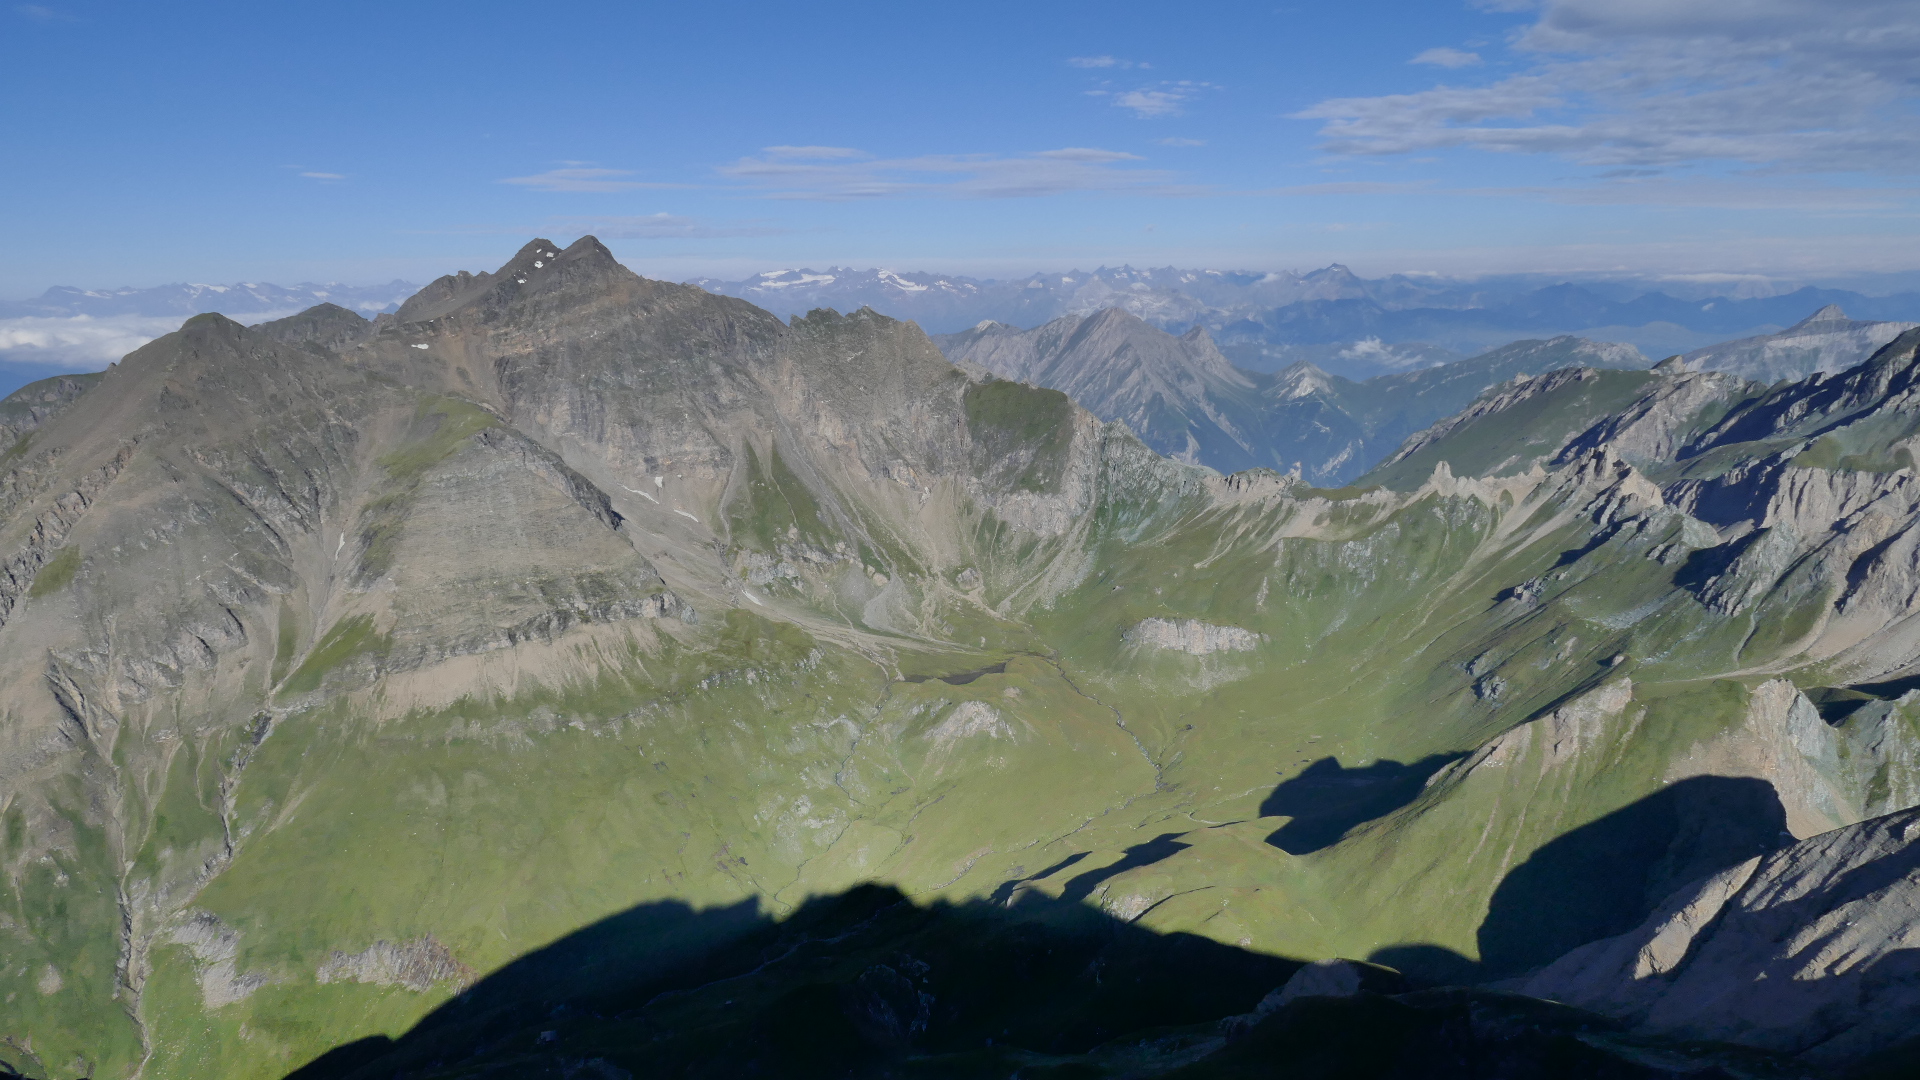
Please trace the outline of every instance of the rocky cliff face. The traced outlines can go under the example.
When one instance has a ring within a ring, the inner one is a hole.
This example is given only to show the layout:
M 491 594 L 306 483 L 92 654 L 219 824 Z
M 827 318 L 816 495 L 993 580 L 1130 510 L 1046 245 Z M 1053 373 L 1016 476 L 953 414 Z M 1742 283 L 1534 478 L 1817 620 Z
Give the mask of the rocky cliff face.
M 361 1039 L 331 1070 L 644 1069 L 649 1061 L 780 1060 L 797 1023 L 871 1070 L 985 1050 L 993 1068 L 1102 1062 L 1146 1076 L 1197 1059 L 1121 1034 L 1250 1014 L 1299 960 L 1346 955 L 1453 982 L 1513 976 L 1644 922 L 1676 887 L 1910 803 L 1916 789 L 1914 534 L 1910 337 L 1847 374 L 1768 389 L 1719 373 L 1581 369 L 1506 386 L 1355 487 L 1328 491 L 1261 469 L 1228 476 L 1162 456 L 1057 391 L 967 375 L 913 327 L 865 311 L 780 320 L 744 302 L 631 275 L 589 237 L 565 249 L 536 240 L 495 272 L 447 276 L 376 321 L 322 309 L 253 330 L 204 315 L 43 410 L 0 467 L 0 769 L 3 1061 L 45 1076 L 276 1076 Z M 1017 1017 L 982 1002 L 971 942 L 1007 941 L 1007 957 L 1084 918 Z M 1172 1004 L 1141 989 L 1170 985 L 1184 957 L 1222 975 Z M 1225 1051 L 1210 1026 L 1179 1053 Z M 1303 370 L 1300 400 L 1331 392 Z
M 1675 1038 L 1739 1043 L 1792 1053 L 1814 1064 L 1844 1065 L 1913 1039 L 1920 1010 L 1920 972 L 1913 961 L 1920 927 L 1920 811 L 1907 810 L 1819 835 L 1690 884 L 1668 896 L 1646 923 L 1625 934 L 1582 946 L 1519 985 L 1528 994 L 1567 1002 L 1626 1019 L 1643 1032 Z

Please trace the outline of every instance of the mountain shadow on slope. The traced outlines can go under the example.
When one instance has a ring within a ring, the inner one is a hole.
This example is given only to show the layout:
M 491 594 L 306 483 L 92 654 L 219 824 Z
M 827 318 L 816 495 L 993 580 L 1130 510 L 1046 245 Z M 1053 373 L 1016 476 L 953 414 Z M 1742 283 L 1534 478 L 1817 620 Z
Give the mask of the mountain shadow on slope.
M 1771 783 L 1751 777 L 1700 776 L 1686 779 L 1548 842 L 1510 872 L 1496 889 L 1477 937 L 1481 956 L 1490 976 L 1516 974 L 1548 963 L 1581 944 L 1637 927 L 1676 888 L 1791 843 L 1783 805 Z
M 1668 895 L 1680 887 L 1793 842 L 1786 828 L 1785 808 L 1769 781 L 1748 777 L 1697 776 L 1675 782 L 1657 792 L 1549 841 L 1506 875 L 1495 890 L 1477 935 L 1478 963 L 1437 945 L 1397 945 L 1376 951 L 1368 959 L 1434 982 L 1480 982 L 1517 975 L 1542 967 L 1582 944 L 1629 931 L 1646 919 Z
M 1724 1047 L 1659 1048 L 1659 1063 L 1618 1022 L 1567 1006 L 1484 989 L 1383 987 L 1340 997 L 1274 994 L 1302 965 L 1185 934 L 1160 935 L 1084 905 L 1029 894 L 1011 906 L 979 902 L 919 906 L 888 886 L 866 885 L 808 902 L 782 922 L 755 915 L 752 901 L 702 912 L 675 902 L 641 905 L 537 950 L 482 980 L 397 1039 L 377 1035 L 331 1050 L 291 1074 L 286 1080 L 412 1080 L 490 1075 L 561 1080 L 656 1078 L 986 1078 L 1246 1080 L 1282 1075 L 1299 1080 L 1631 1080 L 1736 1075 L 1712 1070 L 1728 1058 Z M 650 962 L 662 934 L 689 942 L 705 932 L 724 936 L 672 966 Z M 1782 1070 L 1737 1075 L 1801 1076 Z
M 1122 873 L 1159 862 L 1192 846 L 1176 841 L 1183 833 L 1164 833 L 1151 840 L 1125 849 L 1122 858 L 1104 867 L 1085 872 L 1069 879 L 1062 893 L 1062 899 L 1070 901 L 1085 900 L 1103 882 Z
M 487 1064 L 516 1070 L 512 1075 L 619 1075 L 643 1065 L 647 1076 L 878 1076 L 906 1059 L 941 1059 L 967 1075 L 998 1075 L 1047 1057 L 1078 1055 L 1131 1032 L 1204 1023 L 1248 1011 L 1299 968 L 1299 963 L 1184 934 L 1159 935 L 1085 905 L 1026 893 L 1010 907 L 980 901 L 920 906 L 890 887 L 863 885 L 838 895 L 813 899 L 781 921 L 758 914 L 753 901 L 703 911 L 672 901 L 641 905 L 571 934 L 488 975 L 395 1040 L 376 1035 L 332 1050 L 292 1073 L 288 1080 L 358 1080 Z M 578 1072 L 595 1060 L 620 1071 Z
M 1277 785 L 1260 806 L 1261 817 L 1288 816 L 1292 819 L 1269 836 L 1266 842 L 1292 855 L 1304 855 L 1332 845 L 1353 827 L 1385 815 L 1413 801 L 1433 774 L 1465 753 L 1434 754 L 1408 764 L 1383 759 L 1365 767 L 1343 767 L 1334 756 L 1316 760 L 1303 771 Z
M 1826 722 L 1832 726 L 1841 726 L 1855 713 L 1871 703 L 1897 701 L 1909 693 L 1920 688 L 1920 674 L 1908 674 L 1895 678 L 1844 686 L 1807 688 L 1804 692 Z

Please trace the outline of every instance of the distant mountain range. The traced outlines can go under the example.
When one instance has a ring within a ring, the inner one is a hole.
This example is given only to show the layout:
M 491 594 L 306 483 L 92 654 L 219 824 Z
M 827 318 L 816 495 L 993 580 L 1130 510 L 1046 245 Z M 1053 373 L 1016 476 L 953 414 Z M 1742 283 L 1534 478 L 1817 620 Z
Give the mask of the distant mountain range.
M 1571 335 L 1516 341 L 1473 357 L 1356 381 L 1303 359 L 1274 374 L 1237 367 L 1204 327 L 1195 325 L 1176 337 L 1118 306 L 1083 316 L 1069 314 L 1028 331 L 988 320 L 962 332 L 933 337 L 950 360 L 995 375 L 1065 392 L 1102 419 L 1123 421 L 1157 452 L 1228 473 L 1252 467 L 1272 468 L 1321 486 L 1344 485 L 1385 460 L 1408 437 L 1465 408 L 1484 392 L 1507 381 L 1569 367 L 1643 370 L 1649 359 L 1631 344 L 1598 342 Z M 1735 340 L 1687 354 L 1682 359 L 1688 369 L 1725 371 L 1764 384 L 1857 366 L 1915 323 L 1858 321 L 1830 304 L 1780 333 Z
M 1785 331 L 1726 342 L 1690 353 L 1684 357 L 1689 366 L 1704 370 L 1728 371 L 1756 381 L 1769 383 L 1784 379 L 1800 379 L 1817 372 L 1834 373 L 1857 365 L 1902 333 L 1920 323 L 1899 321 L 1871 322 L 1851 319 L 1839 306 L 1830 304 Z
M 785 316 L 823 307 L 844 311 L 867 307 L 893 317 L 914 320 L 931 333 L 958 333 L 985 320 L 1029 328 L 1058 318 L 1118 307 L 1175 334 L 1196 326 L 1206 328 L 1220 353 L 1245 370 L 1273 371 L 1305 359 L 1332 373 L 1358 379 L 1445 362 L 1521 339 L 1574 335 L 1627 343 L 1652 356 L 1696 350 L 1723 340 L 1777 332 L 1824 305 L 1839 305 L 1868 320 L 1920 320 L 1920 292 L 1873 297 L 1850 291 L 1807 287 L 1772 296 L 1677 296 L 1634 282 L 1551 283 L 1532 277 L 1467 282 L 1403 275 L 1368 280 L 1337 264 L 1310 273 L 1110 268 L 996 281 L 953 275 L 839 268 L 770 271 L 738 281 L 699 279 L 691 282 L 711 292 L 740 297 Z
M 954 362 L 1005 378 L 1063 391 L 1103 420 L 1120 420 L 1159 453 L 1229 473 L 1252 467 L 1274 468 L 1320 486 L 1339 486 L 1368 471 L 1414 433 L 1459 410 L 1496 383 L 1565 367 L 1646 368 L 1649 360 L 1633 346 L 1593 342 L 1571 336 L 1515 342 L 1472 359 L 1360 381 L 1333 374 L 1302 360 L 1275 374 L 1236 369 L 1200 326 L 1176 337 L 1117 307 L 1084 316 L 1066 316 L 1029 331 L 988 321 L 962 333 L 935 336 L 935 343 Z
M 419 290 L 418 285 L 397 279 L 382 285 L 356 286 L 333 283 L 303 283 L 288 287 L 261 282 L 226 285 L 179 283 L 138 289 L 90 290 L 61 286 L 50 288 L 39 297 L 21 301 L 0 301 L 0 319 L 26 317 L 57 318 L 75 317 L 178 316 L 217 312 L 236 319 L 246 315 L 273 313 L 290 314 L 323 303 L 331 303 L 368 315 L 396 310 L 401 302 Z
M 48 289 L 36 299 L 0 302 L 0 394 L 6 394 L 26 383 L 68 372 L 101 369 L 149 341 L 177 329 L 188 316 L 216 311 L 246 324 L 282 318 L 322 303 L 332 303 L 367 316 L 396 310 L 400 302 L 418 290 L 418 286 L 397 279 L 384 285 L 356 286 L 333 283 L 304 283 L 289 287 L 265 283 L 219 284 L 173 284 L 141 289 L 88 290 L 63 286 Z

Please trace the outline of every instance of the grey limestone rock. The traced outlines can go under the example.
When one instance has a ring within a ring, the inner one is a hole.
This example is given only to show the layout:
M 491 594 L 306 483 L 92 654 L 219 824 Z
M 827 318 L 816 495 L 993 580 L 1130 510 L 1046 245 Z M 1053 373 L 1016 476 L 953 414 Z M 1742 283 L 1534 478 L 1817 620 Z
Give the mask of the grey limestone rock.
M 1815 1064 L 1848 1063 L 1913 1036 L 1920 1027 L 1920 810 L 1914 808 L 1827 832 L 1684 887 L 1636 930 L 1577 948 L 1522 983 L 1522 991 L 1627 1019 L 1643 1032 L 1687 1039 L 1727 1041 L 1794 1053 Z

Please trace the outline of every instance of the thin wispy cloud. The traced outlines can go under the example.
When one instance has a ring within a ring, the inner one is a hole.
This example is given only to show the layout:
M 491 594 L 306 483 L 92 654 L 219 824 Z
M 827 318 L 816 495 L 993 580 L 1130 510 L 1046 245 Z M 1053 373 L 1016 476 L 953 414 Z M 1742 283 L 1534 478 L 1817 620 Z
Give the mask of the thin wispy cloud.
M 298 175 L 303 178 L 321 181 L 341 181 L 347 179 L 345 175 L 331 172 L 309 171 L 302 171 Z
M 578 234 L 592 234 L 604 239 L 660 240 L 665 239 L 706 239 L 736 237 L 760 237 L 786 234 L 790 230 L 762 222 L 742 222 L 726 224 L 710 224 L 688 217 L 662 212 L 650 215 L 577 219 L 565 222 L 553 231 Z
M 1156 140 L 1157 144 L 1172 147 L 1197 147 L 1207 145 L 1206 140 L 1180 137 L 1168 137 Z
M 1333 181 L 1239 192 L 1233 194 L 1290 197 L 1361 195 L 1423 195 L 1465 198 L 1517 199 L 1567 205 L 1664 207 L 1678 209 L 1710 209 L 1801 212 L 1839 216 L 1920 208 L 1920 187 L 1844 187 L 1831 185 L 1758 183 L 1738 180 L 1677 180 L 1661 175 L 1587 184 L 1459 187 L 1443 188 L 1430 180 L 1394 181 Z
M 1559 187 L 1472 188 L 1458 193 L 1504 198 L 1525 197 L 1564 204 L 1630 206 L 1767 211 L 1788 211 L 1839 216 L 1910 209 L 1920 205 L 1920 187 L 1852 187 L 1760 184 L 1729 181 L 1677 181 L 1663 178 Z
M 31 21 L 45 23 L 74 21 L 72 16 L 58 10 L 41 5 L 23 4 L 14 6 L 13 10 L 16 15 Z
M 796 160 L 817 160 L 858 159 L 870 156 L 866 152 L 853 148 L 807 145 L 809 146 L 774 146 L 763 148 L 762 153 L 772 158 Z
M 1434 185 L 1431 181 L 1417 180 L 1413 181 L 1336 181 L 1280 187 L 1245 193 L 1259 195 L 1284 196 L 1371 195 L 1421 193 L 1431 191 Z
M 1122 91 L 1099 89 L 1087 91 L 1088 96 L 1108 98 L 1113 106 L 1130 110 L 1138 119 L 1154 119 L 1184 115 L 1186 105 L 1205 91 L 1220 89 L 1213 83 L 1183 80 L 1162 82 L 1152 86 Z
M 1070 66 L 1086 69 L 1115 69 L 1119 70 L 1140 69 L 1150 69 L 1152 64 L 1122 59 L 1109 55 L 1091 56 L 1070 58 L 1065 62 Z
M 757 190 L 766 198 L 839 201 L 896 197 L 979 199 L 1038 197 L 1080 191 L 1169 191 L 1173 178 L 1166 171 L 1137 167 L 1142 158 L 1130 153 L 1096 148 L 1072 147 L 1022 154 L 949 154 L 887 159 L 849 156 L 836 147 L 834 156 L 802 156 L 787 147 L 770 149 L 719 168 L 721 176 Z
M 497 182 L 545 192 L 574 193 L 614 193 L 647 189 L 665 189 L 681 187 L 686 185 L 645 182 L 624 179 L 633 175 L 632 171 L 593 167 L 584 167 L 575 162 L 564 167 L 529 176 L 505 178 Z
M 1415 64 L 1429 65 L 1452 69 L 1474 66 L 1483 63 L 1482 58 L 1476 53 L 1448 47 L 1436 47 L 1425 50 L 1413 57 L 1409 62 Z
M 1113 105 L 1133 111 L 1139 118 L 1150 118 L 1181 115 L 1181 106 L 1191 95 L 1177 91 L 1149 90 L 1134 90 L 1115 95 Z
M 1340 155 L 1402 154 L 1460 147 L 1511 153 L 1553 154 L 1587 165 L 1663 170 L 1703 163 L 1738 163 L 1773 171 L 1909 172 L 1920 165 L 1920 126 L 1913 122 L 1920 91 L 1911 69 L 1920 49 L 1920 10 L 1908 0 L 1862 0 L 1841 5 L 1821 0 L 1698 0 L 1683 4 L 1636 0 L 1545 0 L 1538 19 L 1515 38 L 1512 49 L 1533 62 L 1528 70 L 1478 87 L 1442 86 L 1416 93 L 1326 100 L 1294 115 L 1323 121 L 1324 149 Z

